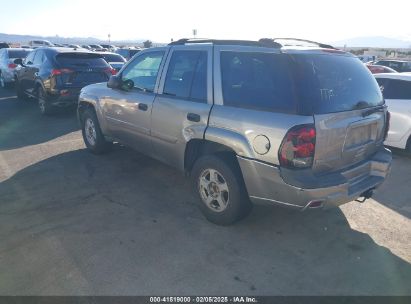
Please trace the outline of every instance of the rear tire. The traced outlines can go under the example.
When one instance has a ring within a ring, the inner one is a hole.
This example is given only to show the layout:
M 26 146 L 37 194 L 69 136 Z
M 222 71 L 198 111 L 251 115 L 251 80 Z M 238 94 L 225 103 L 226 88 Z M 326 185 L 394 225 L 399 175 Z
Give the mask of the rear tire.
M 6 89 L 10 87 L 10 83 L 7 83 L 4 78 L 3 74 L 0 71 L 0 88 L 5 89 Z
M 411 155 L 411 135 L 409 139 L 408 139 L 405 151 L 409 154 Z
M 97 117 L 94 111 L 88 108 L 81 116 L 81 120 L 82 130 L 83 139 L 89 151 L 95 154 L 103 154 L 109 150 L 112 143 L 107 141 L 102 133 Z
M 49 99 L 43 89 L 44 88 L 38 87 L 36 91 L 37 99 L 40 111 L 40 113 L 44 116 L 46 116 L 52 114 L 54 111 L 53 107 L 50 103 Z
M 28 99 L 28 97 L 24 92 L 24 91 L 21 87 L 21 86 L 20 82 L 16 79 L 15 84 L 15 88 L 16 94 L 19 100 L 23 101 Z
M 208 155 L 200 158 L 194 165 L 192 172 L 194 187 L 199 198 L 199 207 L 203 214 L 209 221 L 218 225 L 230 225 L 244 218 L 251 212 L 252 206 L 250 201 L 242 179 L 241 172 L 237 164 L 229 158 Z

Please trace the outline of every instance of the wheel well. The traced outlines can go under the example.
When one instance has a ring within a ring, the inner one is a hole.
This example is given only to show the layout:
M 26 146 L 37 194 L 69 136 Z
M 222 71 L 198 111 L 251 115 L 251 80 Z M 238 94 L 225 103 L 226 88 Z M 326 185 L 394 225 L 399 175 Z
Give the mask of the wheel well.
M 95 109 L 93 105 L 87 102 L 80 102 L 78 108 L 78 116 L 81 122 L 83 119 L 83 113 L 87 110 L 91 110 L 95 112 Z
M 235 151 L 227 146 L 217 143 L 205 140 L 193 139 L 187 143 L 185 153 L 184 164 L 185 172 L 189 174 L 191 171 L 196 160 L 202 156 L 207 155 L 217 155 L 226 160 L 232 162 L 239 168 L 238 162 L 236 158 L 236 154 Z

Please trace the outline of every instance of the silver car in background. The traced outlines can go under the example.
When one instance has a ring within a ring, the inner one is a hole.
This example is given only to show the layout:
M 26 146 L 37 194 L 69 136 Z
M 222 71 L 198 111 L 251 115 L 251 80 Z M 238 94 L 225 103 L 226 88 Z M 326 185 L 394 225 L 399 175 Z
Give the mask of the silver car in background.
M 20 58 L 22 59 L 26 57 L 28 53 L 32 52 L 32 49 L 22 48 L 5 48 L 0 50 L 0 86 L 2 88 L 11 86 L 15 80 L 15 70 L 17 66 L 14 62 L 14 60 Z

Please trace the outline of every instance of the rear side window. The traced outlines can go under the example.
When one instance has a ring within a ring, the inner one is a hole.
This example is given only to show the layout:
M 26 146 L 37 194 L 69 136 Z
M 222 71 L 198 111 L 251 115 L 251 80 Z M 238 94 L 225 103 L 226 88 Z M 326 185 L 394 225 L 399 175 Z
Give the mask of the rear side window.
M 377 79 L 377 80 L 380 85 L 380 87 L 385 99 L 407 99 L 411 100 L 411 81 L 407 81 L 394 79 Z
M 307 115 L 316 114 L 321 114 L 353 110 L 382 105 L 384 101 L 379 87 L 375 79 L 370 72 L 360 60 L 354 57 L 337 55 L 319 54 L 301 54 L 297 55 L 290 55 L 293 61 L 292 69 L 299 99 L 299 105 L 302 112 Z
M 36 51 L 31 51 L 26 58 L 25 57 L 24 64 L 28 65 L 27 64 L 31 65 L 29 64 L 33 64 L 34 58 Z
M 108 67 L 107 62 L 103 59 L 101 55 L 90 53 L 61 53 L 56 56 L 56 60 L 60 66 L 65 67 L 76 67 L 76 66 L 80 67 L 101 68 Z
M 183 98 L 188 98 L 192 100 L 207 103 L 207 51 L 174 51 L 171 58 L 168 69 L 164 89 L 164 94 Z
M 239 52 L 223 51 L 221 55 L 222 93 L 223 92 L 224 105 L 266 111 L 271 111 L 289 113 L 295 111 L 295 96 L 293 92 L 294 87 L 290 72 L 288 58 L 284 55 L 280 54 Z

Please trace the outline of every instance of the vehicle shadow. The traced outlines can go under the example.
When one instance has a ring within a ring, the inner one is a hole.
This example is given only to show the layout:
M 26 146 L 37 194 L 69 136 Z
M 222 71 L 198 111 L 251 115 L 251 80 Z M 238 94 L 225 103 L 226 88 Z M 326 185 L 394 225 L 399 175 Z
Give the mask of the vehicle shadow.
M 116 144 L 110 153 L 97 157 L 84 150 L 77 150 L 55 156 L 24 169 L 0 184 L 0 295 L 97 295 L 208 294 L 219 295 L 236 294 L 259 295 L 411 295 L 411 265 L 376 243 L 367 235 L 352 229 L 340 209 L 301 212 L 268 206 L 256 206 L 249 217 L 233 226 L 219 227 L 206 221 L 196 206 L 196 198 L 190 189 L 190 182 L 174 170 L 158 162 Z
M 393 154 L 393 159 L 391 172 L 395 172 L 395 174 L 391 173 L 386 180 L 378 189 L 374 197 L 378 202 L 395 211 L 411 219 L 411 155 L 399 149 L 391 148 Z
M 67 109 L 67 111 L 58 111 L 55 115 L 44 117 L 40 114 L 36 101 L 32 99 L 24 100 L 19 100 L 12 89 L 4 90 L 0 90 L 0 151 L 5 150 L 14 149 L 29 145 L 39 144 L 75 131 L 79 129 L 74 109 Z M 30 132 L 31 136 L 27 136 L 27 130 L 31 130 Z

